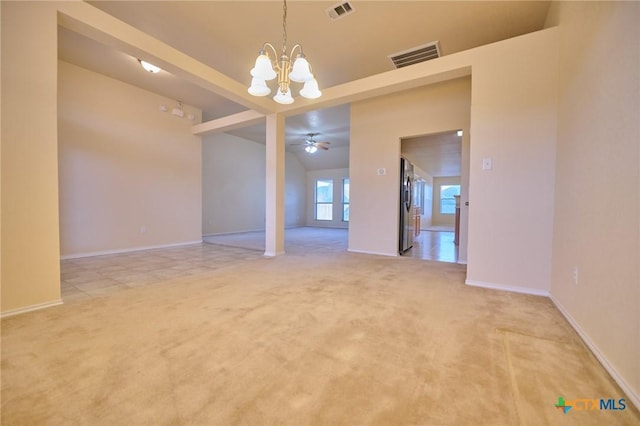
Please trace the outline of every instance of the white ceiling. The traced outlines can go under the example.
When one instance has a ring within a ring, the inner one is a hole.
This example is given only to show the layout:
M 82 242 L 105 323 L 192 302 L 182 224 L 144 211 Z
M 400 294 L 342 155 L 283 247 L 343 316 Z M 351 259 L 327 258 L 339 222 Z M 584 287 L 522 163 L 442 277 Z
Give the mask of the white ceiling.
M 394 69 L 388 55 L 433 41 L 439 41 L 442 56 L 542 29 L 549 5 L 549 1 L 352 1 L 354 13 L 332 22 L 324 11 L 339 2 L 288 0 L 287 27 L 289 48 L 298 42 L 302 45 L 322 89 Z M 263 42 L 268 41 L 278 48 L 282 43 L 282 1 L 231 1 L 98 1 L 91 4 L 248 86 L 250 79 L 249 71 Z M 165 71 L 152 75 L 143 71 L 135 58 L 61 27 L 59 33 L 59 57 L 63 60 L 202 109 L 205 119 L 214 119 L 245 110 L 239 105 Z M 299 152 L 299 157 L 308 169 L 348 167 L 348 149 L 341 149 L 349 144 L 349 106 L 340 106 L 286 118 L 286 144 L 299 143 L 309 131 L 322 133 L 315 139 L 331 141 L 331 149 L 310 156 L 295 146 L 287 149 Z M 264 124 L 229 132 L 264 144 Z
M 401 144 L 401 149 L 402 155 L 433 177 L 461 176 L 461 169 L 462 137 L 457 135 L 457 131 L 452 131 L 435 134 L 411 138 L 402 139 Z

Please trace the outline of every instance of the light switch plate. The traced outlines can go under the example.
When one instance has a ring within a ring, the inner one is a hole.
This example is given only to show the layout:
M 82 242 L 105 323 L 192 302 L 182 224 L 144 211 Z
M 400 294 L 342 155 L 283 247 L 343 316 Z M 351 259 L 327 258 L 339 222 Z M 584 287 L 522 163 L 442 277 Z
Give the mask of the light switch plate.
M 485 170 L 492 170 L 492 159 L 490 158 L 483 158 L 482 163 L 482 169 Z

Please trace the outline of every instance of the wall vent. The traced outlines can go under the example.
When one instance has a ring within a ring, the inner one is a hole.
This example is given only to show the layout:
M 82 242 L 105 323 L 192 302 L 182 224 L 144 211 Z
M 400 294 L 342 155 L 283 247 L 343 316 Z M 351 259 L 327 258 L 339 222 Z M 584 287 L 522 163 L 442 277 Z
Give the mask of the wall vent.
M 350 2 L 341 2 L 331 7 L 326 9 L 325 12 L 329 18 L 333 21 L 340 19 L 354 12 L 354 8 Z
M 440 52 L 439 41 L 429 43 L 400 52 L 388 56 L 396 68 L 400 68 L 422 62 L 438 58 L 441 56 Z

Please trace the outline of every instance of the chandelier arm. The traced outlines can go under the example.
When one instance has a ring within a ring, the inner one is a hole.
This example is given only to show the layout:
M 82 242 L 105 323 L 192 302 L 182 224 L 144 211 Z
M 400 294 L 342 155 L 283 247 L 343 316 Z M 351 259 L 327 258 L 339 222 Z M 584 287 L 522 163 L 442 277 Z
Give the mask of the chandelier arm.
M 269 47 L 273 53 L 274 54 L 274 58 L 278 58 L 278 54 L 276 49 L 275 48 L 271 43 L 267 42 L 266 41 L 263 45 L 261 50 L 262 50 L 266 52 L 266 47 Z
M 297 47 L 299 49 L 299 53 L 303 55 L 304 57 L 303 49 L 301 45 L 300 44 L 296 44 L 291 50 L 289 55 L 292 60 L 295 58 L 294 53 Z
M 270 48 L 274 55 L 274 59 L 270 61 L 272 62 L 272 65 L 278 72 L 281 70 L 280 64 L 278 59 L 279 57 L 277 51 L 274 46 L 270 43 L 266 41 L 263 45 L 262 50 L 266 52 L 266 47 Z

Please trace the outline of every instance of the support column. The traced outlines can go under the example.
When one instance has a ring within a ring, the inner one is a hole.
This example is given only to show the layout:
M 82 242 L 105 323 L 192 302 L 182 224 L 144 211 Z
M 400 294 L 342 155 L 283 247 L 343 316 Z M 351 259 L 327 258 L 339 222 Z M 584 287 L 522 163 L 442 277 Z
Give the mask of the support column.
M 56 2 L 1 2 L 1 33 L 2 88 L 1 111 L 1 230 L 1 311 L 4 316 L 62 303 L 60 296 L 60 265 L 58 187 L 57 102 L 57 19 Z
M 284 254 L 284 226 L 285 204 L 284 196 L 285 192 L 285 117 L 279 114 L 271 114 L 266 116 L 266 211 L 265 256 L 275 256 Z

